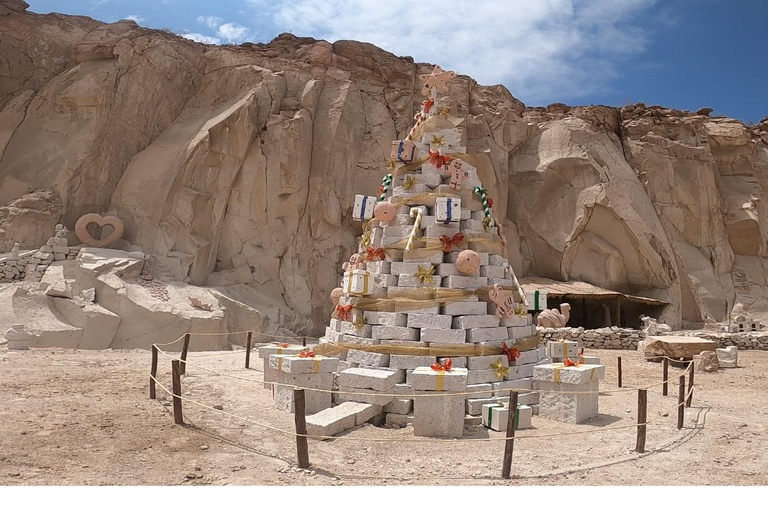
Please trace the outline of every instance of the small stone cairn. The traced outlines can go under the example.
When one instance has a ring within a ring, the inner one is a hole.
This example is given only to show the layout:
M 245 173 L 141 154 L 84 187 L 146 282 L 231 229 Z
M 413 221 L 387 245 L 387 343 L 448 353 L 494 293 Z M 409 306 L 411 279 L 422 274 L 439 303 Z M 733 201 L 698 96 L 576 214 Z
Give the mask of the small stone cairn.
M 55 261 L 70 260 L 75 259 L 81 247 L 68 247 L 67 236 L 68 230 L 61 224 L 56 224 L 55 233 L 37 252 L 26 251 L 22 254 L 18 243 L 14 243 L 10 256 L 0 257 L 0 283 L 7 283 L 15 281 L 24 281 L 39 282 L 49 265 Z

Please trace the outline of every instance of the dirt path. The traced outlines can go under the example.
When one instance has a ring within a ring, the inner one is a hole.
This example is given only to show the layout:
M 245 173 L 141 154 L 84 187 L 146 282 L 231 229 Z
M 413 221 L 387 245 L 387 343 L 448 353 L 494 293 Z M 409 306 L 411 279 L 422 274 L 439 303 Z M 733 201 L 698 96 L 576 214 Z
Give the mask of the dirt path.
M 19 353 L 0 350 L 0 485 L 251 485 L 376 485 L 380 484 L 583 485 L 768 485 L 768 385 L 764 370 L 768 365 L 768 352 L 740 352 L 740 368 L 711 374 L 697 373 L 693 408 L 688 411 L 685 429 L 677 432 L 675 413 L 659 417 L 675 405 L 676 397 L 662 397 L 660 386 L 649 390 L 649 419 L 660 418 L 648 427 L 647 454 L 634 454 L 635 428 L 558 437 L 521 439 L 516 442 L 512 481 L 500 480 L 503 441 L 431 442 L 413 436 L 412 428 L 390 429 L 364 425 L 333 441 L 309 441 L 312 472 L 294 470 L 295 446 L 292 437 L 186 403 L 186 426 L 174 426 L 168 394 L 158 389 L 158 402 L 147 399 L 150 354 L 145 351 L 85 351 L 42 349 Z M 293 417 L 272 408 L 270 392 L 254 382 L 224 378 L 191 366 L 183 380 L 184 396 L 269 425 L 292 431 Z M 588 425 L 568 425 L 533 417 L 534 429 L 519 432 L 519 436 L 594 430 L 599 427 L 632 424 L 636 418 L 636 392 L 601 395 L 600 416 Z M 589 350 L 589 355 L 600 355 L 608 366 L 602 389 L 616 389 L 616 355 L 623 357 L 625 386 L 648 386 L 661 380 L 661 365 L 642 361 L 635 352 Z M 243 351 L 190 354 L 189 361 L 247 379 L 261 379 L 261 361 L 254 357 L 257 370 L 243 369 Z M 465 439 L 499 438 L 504 435 L 476 427 L 465 432 Z M 160 358 L 160 379 L 170 387 L 170 361 Z M 673 396 L 678 386 L 670 385 Z

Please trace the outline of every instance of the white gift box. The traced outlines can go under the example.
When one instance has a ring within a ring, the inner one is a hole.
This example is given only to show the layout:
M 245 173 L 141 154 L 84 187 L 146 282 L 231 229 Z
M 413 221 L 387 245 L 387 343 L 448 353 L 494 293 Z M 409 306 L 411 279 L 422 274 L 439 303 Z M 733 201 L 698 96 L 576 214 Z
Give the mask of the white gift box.
M 528 311 L 541 311 L 547 309 L 547 292 L 543 291 L 536 290 L 531 292 L 526 292 L 526 296 L 528 303 Z
M 406 163 L 410 163 L 414 160 L 416 152 L 416 147 L 414 142 L 409 140 L 397 140 L 392 142 L 391 158 L 397 162 Z
M 452 197 L 437 197 L 435 205 L 435 212 L 436 222 L 441 223 L 445 223 L 458 222 L 461 217 L 461 199 Z
M 371 273 L 365 270 L 354 270 L 344 272 L 342 286 L 344 293 L 354 295 L 368 295 L 372 293 Z
M 509 414 L 509 410 L 508 403 L 500 403 L 483 404 L 482 409 L 482 414 L 481 419 L 484 426 L 496 431 L 506 431 Z M 518 405 L 515 420 L 515 430 L 527 429 L 531 427 L 532 414 L 533 412 L 532 408 L 526 405 Z
M 359 221 L 372 219 L 374 214 L 374 210 L 377 200 L 377 196 L 369 196 L 357 194 L 355 197 L 353 212 L 353 219 Z
M 547 355 L 554 358 L 578 358 L 578 343 L 573 341 L 568 341 L 564 340 L 560 341 L 550 340 L 547 345 Z

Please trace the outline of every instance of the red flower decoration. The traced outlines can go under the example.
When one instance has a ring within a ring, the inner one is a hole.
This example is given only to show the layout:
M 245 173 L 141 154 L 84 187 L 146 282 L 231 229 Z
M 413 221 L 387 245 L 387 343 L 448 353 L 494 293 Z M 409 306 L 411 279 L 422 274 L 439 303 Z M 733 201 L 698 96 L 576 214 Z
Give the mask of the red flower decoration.
M 339 305 L 336 306 L 335 314 L 338 318 L 343 321 L 349 321 L 351 317 L 351 311 L 354 306 L 350 304 L 345 306 Z
M 458 244 L 464 240 L 463 234 L 457 232 L 453 237 L 449 237 L 446 235 L 442 235 L 439 240 L 443 245 L 443 253 L 450 253 L 454 244 Z
M 453 362 L 451 358 L 447 358 L 444 364 L 439 364 L 441 363 L 436 362 L 431 365 L 431 369 L 435 371 L 450 371 L 452 367 Z
M 430 109 L 431 109 L 435 102 L 433 98 L 429 98 L 429 99 L 422 101 L 423 112 L 425 113 L 429 113 Z
M 285 343 L 280 343 L 277 345 L 281 348 L 287 348 L 291 345 L 288 343 L 287 343 L 283 342 Z
M 315 356 L 315 352 L 311 350 L 304 350 L 298 354 L 299 357 L 304 358 L 314 358 Z
M 430 160 L 430 164 L 438 168 L 441 168 L 447 165 L 452 159 L 451 157 L 442 155 L 439 150 L 431 149 L 429 150 Z
M 509 364 L 513 364 L 518 357 L 522 356 L 519 350 L 515 348 L 508 348 L 506 342 L 502 342 L 500 347 L 505 354 L 507 355 Z
M 563 362 L 565 367 L 573 367 L 581 365 L 581 362 L 567 358 L 565 358 Z
M 386 257 L 386 253 L 383 248 L 379 247 L 378 248 L 366 247 L 365 252 L 366 250 L 365 258 L 367 261 L 371 261 L 384 260 Z

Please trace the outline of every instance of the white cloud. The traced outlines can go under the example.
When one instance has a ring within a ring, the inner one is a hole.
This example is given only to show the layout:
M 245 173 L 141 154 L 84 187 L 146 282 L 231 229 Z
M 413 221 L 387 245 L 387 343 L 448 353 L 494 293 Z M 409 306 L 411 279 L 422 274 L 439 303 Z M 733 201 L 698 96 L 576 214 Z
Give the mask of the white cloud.
M 247 27 L 234 23 L 225 23 L 218 27 L 217 32 L 218 35 L 225 40 L 231 43 L 240 42 L 244 41 L 249 35 L 249 30 Z
M 350 39 L 372 43 L 396 54 L 413 56 L 417 62 L 431 62 L 473 77 L 481 84 L 505 83 L 514 95 L 533 105 L 555 97 L 566 100 L 605 90 L 619 71 L 623 58 L 643 52 L 648 43 L 648 35 L 635 19 L 658 0 L 482 0 L 464 1 L 444 0 L 438 3 L 395 0 L 374 3 L 366 0 L 288 0 L 272 5 L 259 0 L 248 0 L 260 18 L 271 14 L 277 32 L 288 31 L 300 36 L 310 36 L 334 41 Z
M 223 19 L 215 16 L 197 16 L 197 22 L 206 26 L 212 29 L 216 29 L 223 23 Z
M 145 20 L 145 18 L 139 15 L 132 14 L 132 15 L 127 16 L 123 19 L 131 20 L 138 24 L 142 24 Z
M 221 44 L 221 40 L 219 38 L 205 35 L 197 33 L 186 33 L 180 35 L 187 39 L 202 43 L 209 44 Z

